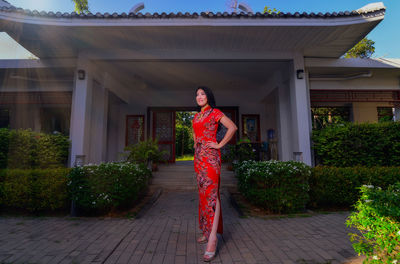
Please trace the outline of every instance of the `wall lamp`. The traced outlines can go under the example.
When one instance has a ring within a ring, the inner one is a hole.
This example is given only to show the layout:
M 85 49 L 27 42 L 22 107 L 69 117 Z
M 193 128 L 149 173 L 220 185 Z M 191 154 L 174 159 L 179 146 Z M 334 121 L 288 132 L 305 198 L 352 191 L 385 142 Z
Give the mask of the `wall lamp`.
M 304 79 L 304 70 L 300 69 L 299 68 L 296 72 L 297 79 Z
M 85 78 L 85 71 L 81 69 L 79 70 L 78 71 L 78 79 L 80 80 L 84 80 Z

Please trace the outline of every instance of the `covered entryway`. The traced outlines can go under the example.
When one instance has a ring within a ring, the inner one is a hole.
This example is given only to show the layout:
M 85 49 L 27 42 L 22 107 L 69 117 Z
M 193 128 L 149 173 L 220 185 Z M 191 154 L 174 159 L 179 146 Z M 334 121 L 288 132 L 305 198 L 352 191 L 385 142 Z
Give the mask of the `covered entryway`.
M 70 138 L 72 142 L 70 154 L 70 166 L 74 164 L 77 156 L 85 157 L 85 163 L 116 160 L 127 142 L 133 138 L 140 139 L 142 135 L 148 135 L 149 131 L 145 131 L 148 107 L 187 107 L 195 105 L 194 90 L 198 85 L 206 85 L 213 89 L 219 107 L 238 107 L 239 138 L 243 133 L 242 121 L 245 116 L 252 116 L 260 136 L 254 140 L 265 141 L 268 129 L 274 129 L 278 142 L 279 160 L 291 160 L 297 158 L 311 165 L 310 137 L 311 129 L 309 84 L 305 58 L 309 57 L 338 58 L 365 36 L 384 18 L 385 8 L 380 2 L 351 12 L 316 14 L 299 13 L 265 14 L 208 13 L 178 14 L 82 14 L 40 13 L 6 7 L 0 9 L 0 28 L 40 59 L 4 63 L 2 69 L 72 69 L 74 76 L 65 76 L 68 91 L 72 93 L 71 106 Z M 42 83 L 46 82 L 46 77 L 41 76 L 34 87 L 24 86 L 29 93 L 43 92 Z M 64 80 L 59 73 L 48 90 L 59 92 L 63 90 L 59 84 Z M 133 126 L 127 126 L 127 116 L 136 117 Z M 131 137 L 126 131 L 136 127 L 136 137 Z M 35 82 L 30 76 L 25 76 L 24 83 Z M 164 142 L 168 147 L 169 139 Z
M 283 60 L 270 60 L 248 61 L 241 60 L 201 61 L 188 60 L 182 61 L 169 61 L 134 61 L 114 63 L 107 61 L 97 61 L 95 65 L 102 65 L 102 70 L 115 69 L 122 73 L 115 73 L 116 78 L 128 86 L 130 83 L 128 102 L 119 104 L 110 108 L 119 107 L 119 116 L 140 115 L 144 116 L 144 123 L 146 138 L 158 138 L 161 149 L 166 150 L 170 153 L 169 158 L 170 163 L 174 161 L 175 145 L 174 119 L 176 111 L 196 111 L 195 91 L 198 86 L 205 85 L 213 90 L 217 103 L 217 107 L 229 117 L 241 128 L 243 115 L 257 115 L 260 122 L 258 129 L 260 135 L 256 143 L 267 140 L 267 129 L 273 129 L 277 131 L 277 88 L 280 84 L 275 84 L 277 77 L 287 78 L 290 62 Z M 109 145 L 121 145 L 120 139 L 125 137 L 125 122 L 120 124 L 119 135 L 109 137 Z M 240 130 L 230 143 L 234 144 L 244 135 Z M 109 150 L 110 158 L 117 155 Z M 221 140 L 225 132 L 224 130 L 219 135 Z M 132 75 L 141 76 L 137 80 Z

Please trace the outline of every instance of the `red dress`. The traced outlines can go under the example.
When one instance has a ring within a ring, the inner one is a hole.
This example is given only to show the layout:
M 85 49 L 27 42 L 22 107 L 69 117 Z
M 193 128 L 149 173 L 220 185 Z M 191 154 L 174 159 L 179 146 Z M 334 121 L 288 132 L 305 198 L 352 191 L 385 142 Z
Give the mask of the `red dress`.
M 196 173 L 199 193 L 199 227 L 203 232 L 204 236 L 208 239 L 212 229 L 216 205 L 217 197 L 220 201 L 219 185 L 220 187 L 221 155 L 220 149 L 208 148 L 204 145 L 209 141 L 217 142 L 216 139 L 216 134 L 219 120 L 225 115 L 217 108 L 212 109 L 209 105 L 200 112 L 204 114 L 200 117 L 200 113 L 196 113 L 193 120 L 193 126 L 196 142 L 194 157 L 194 168 Z M 222 211 L 220 211 L 219 220 L 219 224 L 216 232 L 222 234 L 223 230 L 222 215 Z

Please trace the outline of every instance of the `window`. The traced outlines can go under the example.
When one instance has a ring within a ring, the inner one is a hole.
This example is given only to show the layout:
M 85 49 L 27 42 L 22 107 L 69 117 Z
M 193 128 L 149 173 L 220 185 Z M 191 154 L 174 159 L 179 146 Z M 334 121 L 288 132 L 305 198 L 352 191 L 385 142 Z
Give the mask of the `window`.
M 378 122 L 381 122 L 394 121 L 394 108 L 390 107 L 377 107 L 378 118 Z
M 41 132 L 52 134 L 56 131 L 61 133 L 65 135 L 69 135 L 70 108 L 68 107 L 44 107 L 42 108 L 41 109 L 41 118 L 40 116 L 41 124 Z
M 9 128 L 10 124 L 10 120 L 9 115 L 10 117 L 9 109 L 4 108 L 0 108 L 0 128 Z
M 350 107 L 312 107 L 311 110 L 313 126 L 313 129 L 320 129 L 330 124 L 339 124 L 343 123 L 350 122 Z

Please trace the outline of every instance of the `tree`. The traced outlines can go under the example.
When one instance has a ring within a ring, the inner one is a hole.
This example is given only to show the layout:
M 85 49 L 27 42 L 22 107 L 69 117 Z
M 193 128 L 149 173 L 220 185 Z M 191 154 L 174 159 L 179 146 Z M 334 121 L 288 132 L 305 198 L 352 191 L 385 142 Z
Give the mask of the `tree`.
M 194 143 L 193 141 L 192 128 L 192 120 L 194 116 L 193 112 L 176 112 L 176 151 L 175 151 L 177 156 L 182 156 L 185 154 L 192 154 L 192 147 Z
M 375 48 L 374 46 L 375 42 L 367 38 L 364 38 L 352 48 L 343 56 L 346 58 L 369 58 L 375 52 Z
M 270 7 L 266 6 L 265 5 L 263 13 L 265 14 L 266 13 L 270 14 L 275 13 L 279 14 L 280 12 L 279 10 L 278 12 L 276 8 L 271 9 Z
M 83 13 L 87 13 L 89 12 L 88 1 L 89 0 L 72 0 L 73 3 L 74 1 L 75 6 L 75 10 L 73 10 L 79 14 Z

